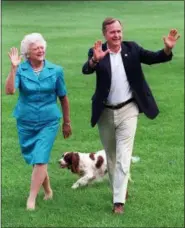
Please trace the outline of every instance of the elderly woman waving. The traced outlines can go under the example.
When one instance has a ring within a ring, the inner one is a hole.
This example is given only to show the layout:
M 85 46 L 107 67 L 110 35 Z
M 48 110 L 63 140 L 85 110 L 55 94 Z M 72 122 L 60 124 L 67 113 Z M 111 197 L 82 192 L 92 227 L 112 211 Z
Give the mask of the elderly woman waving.
M 17 48 L 12 48 L 8 54 L 11 62 L 11 69 L 6 81 L 6 94 L 14 94 L 17 88 L 19 91 L 19 97 L 15 108 L 13 114 L 17 122 L 17 127 L 21 151 L 26 163 L 33 165 L 33 169 L 31 179 L 30 193 L 27 202 L 27 209 L 31 210 L 35 210 L 36 197 L 42 185 L 45 193 L 44 199 L 47 200 L 52 198 L 53 194 L 50 184 L 47 168 L 53 144 L 55 140 L 59 126 L 60 119 L 63 112 L 63 119 L 62 130 L 64 138 L 68 138 L 71 134 L 71 129 L 69 113 L 69 104 L 66 92 L 63 69 L 61 67 L 50 62 L 45 59 L 46 42 L 41 34 L 37 33 L 33 33 L 25 36 L 21 43 L 21 54 L 24 57 L 25 61 L 21 63 L 21 56 L 19 56 Z M 61 102 L 62 113 L 57 105 L 57 96 Z

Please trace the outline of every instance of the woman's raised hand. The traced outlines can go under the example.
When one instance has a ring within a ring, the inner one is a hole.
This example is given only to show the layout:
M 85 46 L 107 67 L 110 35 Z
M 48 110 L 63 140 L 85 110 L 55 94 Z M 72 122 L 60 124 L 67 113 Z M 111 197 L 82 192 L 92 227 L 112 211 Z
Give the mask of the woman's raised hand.
M 20 64 L 21 60 L 21 56 L 19 56 L 18 49 L 14 47 L 13 46 L 10 50 L 10 52 L 8 52 L 8 55 L 13 66 L 16 67 Z

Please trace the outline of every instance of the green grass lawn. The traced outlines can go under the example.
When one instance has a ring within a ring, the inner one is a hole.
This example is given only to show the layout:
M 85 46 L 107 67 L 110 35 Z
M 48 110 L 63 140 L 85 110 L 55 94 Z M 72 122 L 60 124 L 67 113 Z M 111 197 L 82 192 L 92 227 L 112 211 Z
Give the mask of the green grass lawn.
M 2 227 L 184 227 L 184 81 L 184 2 L 176 1 L 119 1 L 95 2 L 91 1 L 67 2 L 53 1 L 18 2 L 2 1 L 2 8 Z M 97 183 L 89 187 L 76 190 L 71 189 L 71 185 L 78 178 L 68 171 L 59 169 L 57 161 L 63 151 L 95 151 L 102 148 L 99 138 L 97 128 L 90 128 L 91 97 L 95 86 L 95 76 L 82 76 L 81 68 L 87 57 L 87 52 L 97 39 L 103 39 L 101 32 L 101 23 L 106 16 L 118 17 L 124 24 L 124 39 L 135 41 L 144 47 L 153 50 L 157 50 L 163 47 L 162 36 L 167 34 L 170 28 L 177 28 L 182 36 L 174 50 L 174 56 L 171 62 L 164 64 L 152 66 L 143 66 L 146 77 L 156 98 L 160 111 L 158 118 L 152 121 L 147 119 L 144 115 L 140 115 L 133 154 L 141 157 L 141 162 L 132 166 L 132 178 L 135 182 L 129 184 L 129 192 L 130 196 L 125 207 L 125 214 L 121 216 L 116 216 L 112 214 L 111 194 L 108 183 L 108 179 L 101 183 Z M 12 46 L 19 47 L 24 35 L 33 32 L 41 32 L 48 42 L 47 59 L 64 67 L 68 94 L 70 100 L 73 134 L 70 139 L 64 140 L 60 131 L 54 145 L 49 166 L 49 172 L 54 193 L 54 199 L 47 202 L 43 201 L 43 191 L 38 195 L 37 208 L 34 212 L 26 212 L 25 205 L 29 190 L 30 178 L 32 167 L 26 165 L 20 154 L 15 121 L 11 114 L 17 100 L 18 93 L 13 96 L 6 96 L 4 90 L 4 83 L 10 68 L 10 64 L 7 53 Z

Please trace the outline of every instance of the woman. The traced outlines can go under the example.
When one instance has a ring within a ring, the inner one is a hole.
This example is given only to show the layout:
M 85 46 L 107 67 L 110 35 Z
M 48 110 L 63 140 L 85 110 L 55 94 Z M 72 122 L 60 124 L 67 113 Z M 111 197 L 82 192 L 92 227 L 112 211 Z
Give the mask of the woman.
M 13 114 L 17 121 L 17 128 L 22 155 L 27 163 L 33 165 L 33 169 L 31 179 L 30 193 L 27 202 L 27 209 L 31 210 L 35 209 L 36 198 L 41 186 L 43 186 L 45 194 L 44 199 L 46 200 L 52 198 L 53 194 L 50 184 L 47 168 L 50 156 L 50 154 L 59 126 L 59 121 L 62 115 L 57 105 L 57 96 L 59 99 L 61 104 L 63 115 L 63 120 L 62 129 L 64 138 L 68 138 L 72 134 L 71 129 L 69 113 L 69 104 L 67 96 L 63 72 L 61 67 L 45 60 L 46 42 L 41 34 L 33 33 L 25 36 L 21 43 L 21 53 L 25 60 L 22 64 L 21 61 L 21 56 L 19 56 L 17 48 L 12 47 L 8 54 L 11 62 L 11 69 L 6 81 L 6 94 L 14 94 L 17 88 L 19 89 L 19 96 L 17 104 L 14 110 Z

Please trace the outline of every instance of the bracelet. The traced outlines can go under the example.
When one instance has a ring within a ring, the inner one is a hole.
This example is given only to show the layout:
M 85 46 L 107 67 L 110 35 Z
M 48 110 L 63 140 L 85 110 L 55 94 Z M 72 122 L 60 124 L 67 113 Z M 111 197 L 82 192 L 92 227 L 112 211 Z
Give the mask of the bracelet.
M 63 125 L 67 125 L 70 126 L 72 124 L 69 122 L 64 122 Z
M 91 59 L 94 64 L 96 64 L 100 61 L 94 60 L 93 56 Z

